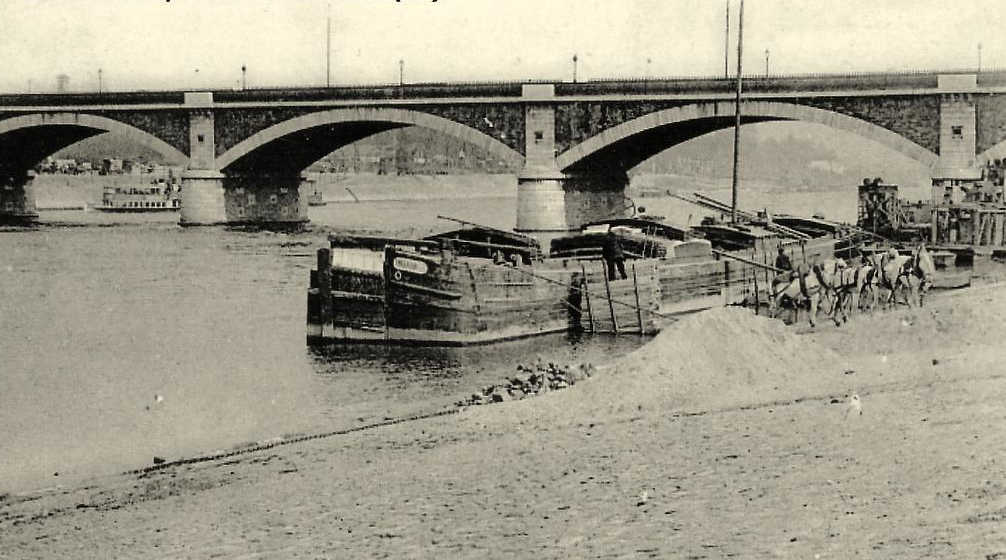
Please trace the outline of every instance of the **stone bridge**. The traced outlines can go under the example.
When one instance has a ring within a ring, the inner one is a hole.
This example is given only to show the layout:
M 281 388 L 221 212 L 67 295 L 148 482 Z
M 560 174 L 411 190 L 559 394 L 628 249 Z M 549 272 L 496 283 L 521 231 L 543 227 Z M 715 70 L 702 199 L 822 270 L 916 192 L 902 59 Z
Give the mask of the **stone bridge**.
M 524 82 L 203 91 L 125 92 L 75 94 L 0 95 L 0 216 L 34 207 L 30 169 L 52 153 L 82 139 L 106 132 L 117 132 L 164 155 L 184 161 L 181 223 L 186 225 L 258 222 L 294 222 L 307 220 L 304 168 L 333 150 L 378 132 L 408 126 L 424 127 L 470 142 L 510 164 L 516 173 L 519 231 L 567 231 L 585 222 L 623 212 L 628 170 L 660 151 L 703 134 L 734 125 L 734 82 L 724 79 L 656 79 L 577 82 Z M 883 74 L 779 76 L 746 79 L 742 105 L 743 123 L 790 120 L 818 123 L 858 134 L 904 154 L 931 168 L 935 178 L 972 178 L 980 161 L 1006 156 L 1006 72 L 923 72 Z

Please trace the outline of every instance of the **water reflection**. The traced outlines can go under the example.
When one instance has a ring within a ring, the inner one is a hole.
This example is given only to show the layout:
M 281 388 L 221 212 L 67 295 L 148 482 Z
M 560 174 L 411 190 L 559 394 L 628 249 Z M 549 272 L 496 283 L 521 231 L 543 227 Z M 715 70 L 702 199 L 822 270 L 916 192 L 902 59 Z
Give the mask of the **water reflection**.
M 311 348 L 310 352 L 316 375 L 324 383 L 339 387 L 339 400 L 359 402 L 375 395 L 383 395 L 399 402 L 447 405 L 488 385 L 497 384 L 514 375 L 518 364 L 531 366 L 537 362 L 572 363 L 602 363 L 632 351 L 647 341 L 649 337 L 598 335 L 575 333 L 559 333 L 480 346 L 452 347 L 389 346 L 377 344 L 333 345 Z

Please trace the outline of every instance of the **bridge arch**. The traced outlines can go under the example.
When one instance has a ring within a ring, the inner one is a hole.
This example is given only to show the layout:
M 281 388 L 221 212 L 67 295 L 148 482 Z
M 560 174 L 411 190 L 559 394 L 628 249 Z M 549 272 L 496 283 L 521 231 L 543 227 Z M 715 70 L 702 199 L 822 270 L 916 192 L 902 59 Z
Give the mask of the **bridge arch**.
M 1006 159 L 1006 139 L 989 148 L 977 156 L 976 160 L 979 162 L 986 162 L 997 159 Z
M 3 162 L 12 167 L 31 168 L 47 156 L 83 139 L 107 132 L 116 133 L 139 145 L 146 147 L 170 160 L 184 164 L 189 158 L 176 148 L 153 135 L 138 128 L 114 119 L 86 113 L 61 112 L 57 113 L 33 113 L 0 120 L 0 151 L 17 158 L 17 162 Z
M 505 144 L 475 129 L 445 118 L 418 111 L 394 108 L 372 107 L 357 107 L 326 110 L 300 116 L 278 123 L 256 133 L 231 147 L 216 159 L 218 169 L 224 171 L 237 168 L 257 168 L 273 172 L 277 166 L 286 171 L 299 172 L 333 150 L 376 133 L 406 126 L 417 126 L 431 129 L 473 144 L 504 161 L 513 169 L 520 169 L 525 159 L 522 155 Z
M 691 104 L 667 109 L 641 116 L 608 129 L 570 148 L 557 157 L 558 168 L 566 172 L 593 167 L 629 169 L 665 149 L 707 133 L 733 126 L 735 121 L 735 103 L 730 101 Z M 894 132 L 861 119 L 822 109 L 791 103 L 768 101 L 745 101 L 742 105 L 742 123 L 749 123 L 788 120 L 817 123 L 856 134 L 878 142 L 915 160 L 928 167 L 933 167 L 939 158 L 937 154 Z

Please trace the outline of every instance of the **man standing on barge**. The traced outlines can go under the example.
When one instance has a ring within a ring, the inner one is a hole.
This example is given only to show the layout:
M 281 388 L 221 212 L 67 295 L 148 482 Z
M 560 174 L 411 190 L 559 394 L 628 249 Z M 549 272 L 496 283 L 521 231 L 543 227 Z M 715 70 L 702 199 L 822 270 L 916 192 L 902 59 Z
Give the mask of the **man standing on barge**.
M 795 277 L 792 263 L 790 257 L 786 254 L 782 245 L 778 245 L 778 256 L 775 261 L 775 266 L 777 273 L 772 282 L 773 292 L 777 291 L 779 286 L 783 284 L 788 284 Z
M 618 237 L 610 228 L 605 237 L 602 251 L 602 255 L 607 265 L 607 273 L 609 280 L 615 280 L 615 268 L 617 267 L 619 273 L 622 279 L 628 278 L 624 266 L 624 254 Z
M 778 254 L 775 263 L 775 268 L 779 269 L 779 271 L 788 272 L 793 270 L 793 266 L 789 257 L 786 253 L 782 245 L 778 245 Z

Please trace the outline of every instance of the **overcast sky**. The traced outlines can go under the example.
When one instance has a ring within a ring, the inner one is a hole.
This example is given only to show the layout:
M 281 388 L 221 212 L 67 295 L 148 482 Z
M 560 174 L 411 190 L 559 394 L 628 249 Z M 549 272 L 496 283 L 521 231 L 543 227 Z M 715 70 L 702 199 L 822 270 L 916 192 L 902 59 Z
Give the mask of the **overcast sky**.
M 332 83 L 397 83 L 399 58 L 405 60 L 405 81 L 455 81 L 540 78 L 570 79 L 573 53 L 578 53 L 580 79 L 646 75 L 702 76 L 723 74 L 725 0 L 400 0 L 0 0 L 0 91 L 35 91 L 53 91 L 57 74 L 68 74 L 72 90 L 97 90 L 99 67 L 106 89 L 171 89 L 239 86 L 242 65 L 247 65 L 248 86 L 325 84 L 326 17 L 332 21 Z M 745 73 L 764 73 L 765 50 L 769 48 L 771 73 L 835 72 L 976 67 L 980 42 L 984 68 L 1006 66 L 1006 6 L 999 0 L 820 0 L 747 0 L 745 7 Z M 736 33 L 738 0 L 730 0 L 732 33 Z

